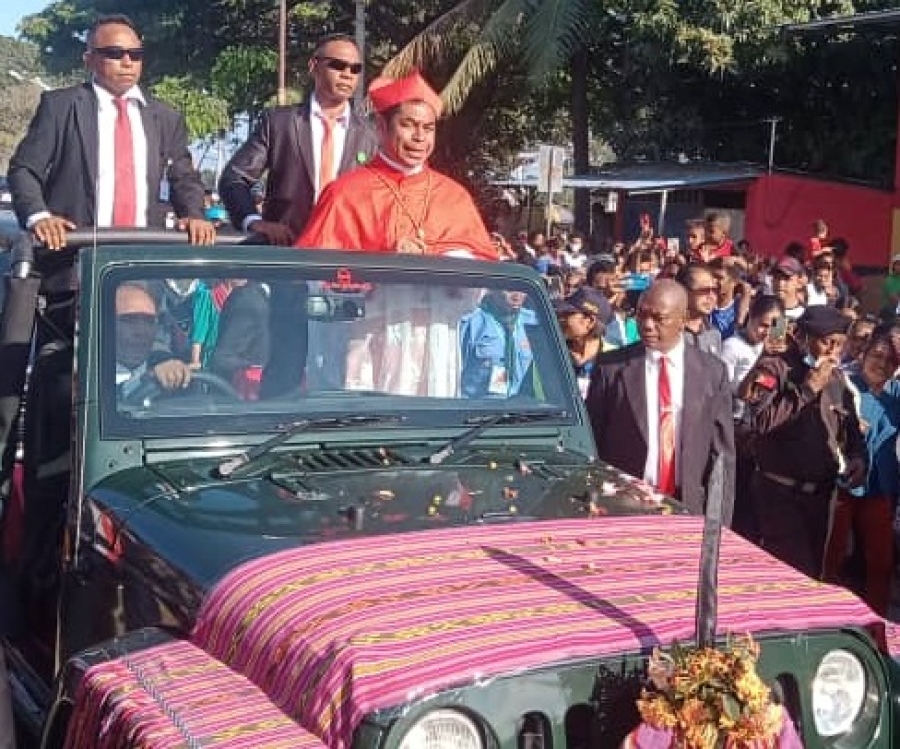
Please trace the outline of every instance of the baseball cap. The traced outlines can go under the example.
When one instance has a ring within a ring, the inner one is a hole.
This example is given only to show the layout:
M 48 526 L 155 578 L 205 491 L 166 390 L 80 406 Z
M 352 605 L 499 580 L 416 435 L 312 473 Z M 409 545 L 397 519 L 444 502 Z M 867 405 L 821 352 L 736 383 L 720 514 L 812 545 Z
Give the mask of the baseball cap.
M 605 324 L 611 320 L 613 315 L 611 307 L 605 296 L 600 292 L 592 288 L 583 286 L 574 293 L 556 303 L 555 307 L 558 315 L 570 314 L 576 312 L 595 317 Z
M 803 267 L 797 259 L 789 256 L 785 256 L 776 264 L 774 271 L 790 277 L 801 275 L 804 271 Z
M 800 330 L 813 337 L 825 337 L 837 333 L 846 334 L 850 324 L 850 319 L 834 307 L 826 305 L 816 305 L 807 308 L 797 321 L 797 325 Z

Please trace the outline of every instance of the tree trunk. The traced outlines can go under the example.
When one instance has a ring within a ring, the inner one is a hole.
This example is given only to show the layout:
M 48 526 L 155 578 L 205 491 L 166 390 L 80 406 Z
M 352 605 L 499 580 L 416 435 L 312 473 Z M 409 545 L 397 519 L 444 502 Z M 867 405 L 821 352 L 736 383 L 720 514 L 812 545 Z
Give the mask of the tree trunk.
M 589 158 L 589 127 L 587 103 L 589 62 L 587 50 L 582 46 L 574 55 L 571 61 L 571 104 L 574 171 L 576 175 L 583 175 L 588 173 L 590 167 Z M 575 193 L 574 210 L 574 219 L 575 229 L 588 237 L 590 230 L 590 189 L 576 189 Z M 589 240 L 585 245 L 590 246 Z

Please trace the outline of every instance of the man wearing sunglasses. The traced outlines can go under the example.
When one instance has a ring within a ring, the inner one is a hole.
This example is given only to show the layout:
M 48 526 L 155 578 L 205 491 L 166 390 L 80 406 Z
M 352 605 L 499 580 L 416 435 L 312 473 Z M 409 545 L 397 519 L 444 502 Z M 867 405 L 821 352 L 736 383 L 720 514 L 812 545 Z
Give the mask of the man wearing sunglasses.
M 353 112 L 350 102 L 359 83 L 362 64 L 359 51 L 353 39 L 344 35 L 333 35 L 319 42 L 308 65 L 314 91 L 303 105 L 279 106 L 265 112 L 250 138 L 234 155 L 224 170 L 218 186 L 219 192 L 236 228 L 264 236 L 270 244 L 289 246 L 303 229 L 319 194 L 325 186 L 339 175 L 369 160 L 375 150 L 375 137 L 364 121 Z M 265 199 L 261 215 L 254 202 L 251 189 L 266 174 Z
M 67 232 L 79 227 L 140 226 L 165 227 L 166 213 L 173 208 L 192 243 L 205 244 L 214 242 L 214 227 L 203 219 L 204 187 L 192 163 L 184 120 L 176 111 L 146 94 L 139 86 L 145 49 L 131 20 L 123 15 L 101 17 L 89 31 L 84 61 L 92 79 L 84 84 L 46 92 L 25 137 L 10 160 L 9 181 L 15 211 L 22 226 L 32 230 L 51 250 L 65 246 Z

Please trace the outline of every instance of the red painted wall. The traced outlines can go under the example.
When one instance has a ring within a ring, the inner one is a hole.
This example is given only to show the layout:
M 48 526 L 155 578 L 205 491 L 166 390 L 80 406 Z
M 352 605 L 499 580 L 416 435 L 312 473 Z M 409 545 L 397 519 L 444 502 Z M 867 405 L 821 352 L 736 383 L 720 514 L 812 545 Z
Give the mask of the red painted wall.
M 850 258 L 855 265 L 886 267 L 891 250 L 892 210 L 895 204 L 894 193 L 870 188 L 781 174 L 762 175 L 747 190 L 745 235 L 753 248 L 766 254 L 780 255 L 786 245 L 795 240 L 807 244 L 815 220 L 822 217 L 828 225 L 830 237 L 844 237 L 850 245 Z

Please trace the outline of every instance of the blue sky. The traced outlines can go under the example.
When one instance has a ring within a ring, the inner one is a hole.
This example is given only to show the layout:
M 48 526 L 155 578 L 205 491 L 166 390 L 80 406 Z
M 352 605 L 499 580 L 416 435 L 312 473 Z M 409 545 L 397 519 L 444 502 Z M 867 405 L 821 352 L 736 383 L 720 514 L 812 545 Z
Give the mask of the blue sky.
M 16 36 L 15 29 L 22 17 L 41 11 L 51 3 L 51 0 L 2 0 L 0 3 L 0 35 L 7 36 Z

